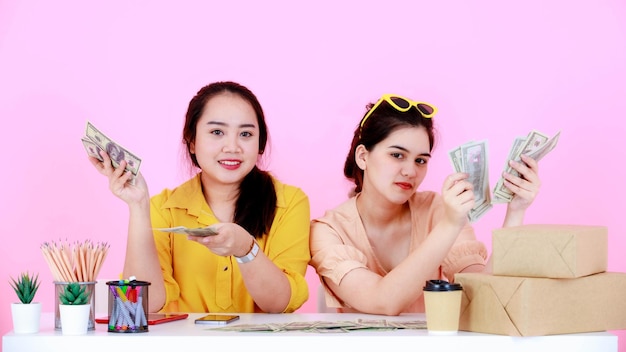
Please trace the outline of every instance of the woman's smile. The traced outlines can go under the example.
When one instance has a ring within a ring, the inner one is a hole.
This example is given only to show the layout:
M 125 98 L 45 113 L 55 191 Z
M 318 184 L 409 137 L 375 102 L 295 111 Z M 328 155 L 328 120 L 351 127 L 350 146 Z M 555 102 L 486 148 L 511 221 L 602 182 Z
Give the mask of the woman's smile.
M 226 159 L 224 160 L 219 160 L 218 163 L 224 168 L 230 170 L 234 170 L 238 169 L 241 165 L 243 163 L 239 160 L 233 159 Z

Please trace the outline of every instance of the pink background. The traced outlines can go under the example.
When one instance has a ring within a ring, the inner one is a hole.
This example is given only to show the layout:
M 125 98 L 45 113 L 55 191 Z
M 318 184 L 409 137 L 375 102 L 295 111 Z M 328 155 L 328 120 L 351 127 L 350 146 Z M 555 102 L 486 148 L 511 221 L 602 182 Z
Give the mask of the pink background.
M 539 164 L 544 187 L 527 216 L 527 223 L 606 225 L 609 229 L 609 271 L 626 271 L 624 210 L 626 143 L 626 3 L 620 0 L 578 1 L 361 1 L 357 2 L 221 1 L 173 2 L 109 1 L 98 4 L 88 1 L 0 1 L 0 116 L 2 121 L 0 148 L 5 151 L 0 181 L 5 188 L 0 200 L 4 245 L 0 247 L 0 278 L 6 281 L 25 270 L 39 272 L 43 283 L 35 300 L 42 302 L 44 311 L 53 311 L 53 279 L 39 248 L 43 242 L 63 239 L 105 241 L 112 245 L 99 277 L 117 278 L 122 269 L 127 223 L 127 207 L 109 192 L 106 180 L 91 167 L 80 141 L 87 119 L 144 160 L 140 169 L 147 178 L 152 194 L 185 181 L 189 175 L 180 162 L 182 121 L 189 100 L 201 86 L 216 80 L 234 80 L 250 87 L 258 96 L 267 114 L 272 146 L 268 168 L 283 181 L 300 186 L 310 197 L 313 218 L 344 200 L 349 187 L 341 173 L 353 130 L 369 102 L 389 91 L 432 103 L 440 109 L 436 119 L 440 137 L 424 188 L 439 191 L 443 178 L 453 171 L 446 152 L 468 140 L 489 140 L 491 185 L 496 183 L 514 138 L 535 129 L 551 136 L 561 130 L 559 146 Z M 506 207 L 498 205 L 475 225 L 478 236 L 490 246 L 491 229 L 500 226 Z M 8 283 L 0 286 L 0 333 L 12 330 L 9 303 L 17 300 Z M 299 311 L 314 312 L 317 276 L 309 269 L 311 299 Z

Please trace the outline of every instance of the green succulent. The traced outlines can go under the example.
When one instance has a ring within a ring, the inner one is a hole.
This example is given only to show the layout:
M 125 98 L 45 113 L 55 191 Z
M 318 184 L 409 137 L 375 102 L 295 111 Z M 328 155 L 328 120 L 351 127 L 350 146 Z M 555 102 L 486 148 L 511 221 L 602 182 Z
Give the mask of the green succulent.
M 73 282 L 66 285 L 64 290 L 59 294 L 59 299 L 62 305 L 83 305 L 88 304 L 89 299 L 89 295 L 84 284 L 83 286 L 77 283 Z
M 35 276 L 27 272 L 25 273 L 21 273 L 17 280 L 11 277 L 10 285 L 14 290 L 17 295 L 19 300 L 24 304 L 30 304 L 34 298 L 35 295 L 39 287 L 38 274 Z

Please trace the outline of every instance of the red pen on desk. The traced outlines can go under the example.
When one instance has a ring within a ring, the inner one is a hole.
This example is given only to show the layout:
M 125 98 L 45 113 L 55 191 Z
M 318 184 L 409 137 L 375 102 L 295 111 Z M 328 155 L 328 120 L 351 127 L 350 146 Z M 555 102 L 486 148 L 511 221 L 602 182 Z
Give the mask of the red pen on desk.
M 130 302 L 136 303 L 137 301 L 137 292 L 136 288 L 131 286 L 129 290 L 127 292 L 127 297 Z

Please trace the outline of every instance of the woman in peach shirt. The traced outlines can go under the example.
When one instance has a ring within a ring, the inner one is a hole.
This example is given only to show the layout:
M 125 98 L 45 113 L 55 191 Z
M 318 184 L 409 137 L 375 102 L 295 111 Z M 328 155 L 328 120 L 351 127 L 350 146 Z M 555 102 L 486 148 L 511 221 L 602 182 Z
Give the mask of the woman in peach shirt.
M 344 169 L 344 175 L 355 183 L 354 196 L 311 223 L 311 265 L 316 269 L 325 290 L 326 304 L 343 312 L 361 312 L 374 314 L 397 315 L 404 312 L 424 312 L 422 289 L 426 280 L 434 279 L 453 280 L 456 272 L 482 272 L 488 267 L 486 247 L 477 240 L 466 216 L 475 204 L 473 189 L 466 173 L 452 173 L 444 181 L 441 193 L 417 190 L 426 175 L 431 153 L 435 143 L 433 121 L 436 110 L 433 106 L 394 95 L 384 95 L 376 104 L 372 104 L 356 129 Z M 540 185 L 537 162 L 531 158 L 522 155 L 522 162 L 509 161 L 511 166 L 520 176 L 504 173 L 505 186 L 515 194 L 508 206 L 503 226 L 522 225 L 525 212 L 538 193 Z

